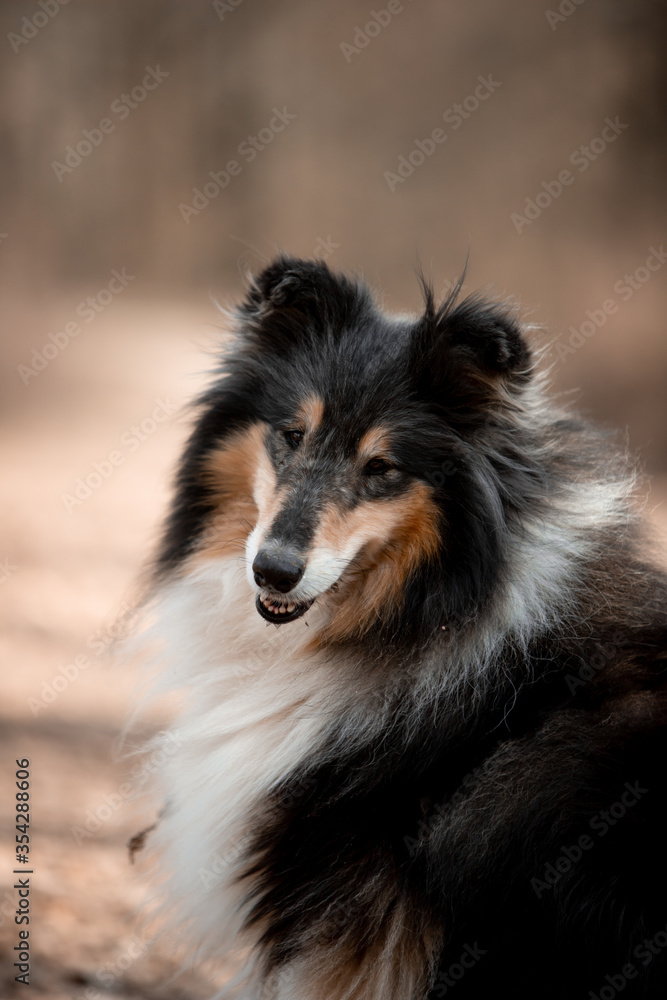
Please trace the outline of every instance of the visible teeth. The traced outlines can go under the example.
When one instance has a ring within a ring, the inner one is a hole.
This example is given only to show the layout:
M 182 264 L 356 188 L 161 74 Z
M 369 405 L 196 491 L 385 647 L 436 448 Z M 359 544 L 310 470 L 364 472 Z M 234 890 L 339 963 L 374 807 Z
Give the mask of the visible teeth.
M 275 598 L 274 598 L 260 594 L 259 596 L 261 604 L 271 613 L 278 615 L 290 614 L 294 612 L 298 605 L 297 602 L 292 602 L 285 604 L 277 603 Z

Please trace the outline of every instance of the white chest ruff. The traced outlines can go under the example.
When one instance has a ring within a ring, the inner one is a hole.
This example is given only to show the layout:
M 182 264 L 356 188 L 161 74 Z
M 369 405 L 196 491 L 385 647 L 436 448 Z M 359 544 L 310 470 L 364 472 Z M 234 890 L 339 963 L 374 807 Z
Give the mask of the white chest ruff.
M 240 559 L 212 561 L 165 588 L 156 601 L 156 618 L 145 636 L 150 643 L 157 641 L 158 691 L 183 691 L 183 704 L 170 732 L 160 734 L 150 748 L 162 748 L 162 766 L 150 778 L 157 798 L 167 807 L 149 843 L 157 849 L 169 924 L 199 948 L 201 957 L 218 957 L 240 947 L 241 904 L 246 888 L 237 883 L 251 835 L 253 817 L 260 816 L 267 793 L 304 761 L 311 760 L 325 728 L 342 703 L 343 693 L 330 668 L 305 651 L 326 611 L 315 605 L 302 620 L 280 627 L 267 624 L 258 616 Z

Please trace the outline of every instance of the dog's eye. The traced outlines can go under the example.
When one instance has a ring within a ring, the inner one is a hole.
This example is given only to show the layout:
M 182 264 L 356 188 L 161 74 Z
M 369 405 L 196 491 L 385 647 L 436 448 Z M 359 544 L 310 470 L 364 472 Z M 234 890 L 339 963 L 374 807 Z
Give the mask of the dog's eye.
M 302 441 L 303 435 L 303 431 L 298 429 L 290 429 L 283 432 L 285 439 L 292 449 L 296 449 Z
M 372 476 L 383 475 L 387 473 L 392 467 L 390 463 L 383 459 L 379 458 L 372 458 L 366 465 L 364 469 L 364 475 Z

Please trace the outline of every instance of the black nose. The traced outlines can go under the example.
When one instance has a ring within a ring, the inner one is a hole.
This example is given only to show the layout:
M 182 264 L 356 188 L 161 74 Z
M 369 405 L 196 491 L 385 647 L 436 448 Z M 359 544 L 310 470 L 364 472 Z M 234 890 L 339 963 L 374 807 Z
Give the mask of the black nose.
M 287 593 L 298 583 L 304 572 L 305 564 L 294 554 L 275 554 L 263 549 L 258 552 L 253 564 L 253 571 L 256 584 L 261 587 L 269 586 L 282 593 Z

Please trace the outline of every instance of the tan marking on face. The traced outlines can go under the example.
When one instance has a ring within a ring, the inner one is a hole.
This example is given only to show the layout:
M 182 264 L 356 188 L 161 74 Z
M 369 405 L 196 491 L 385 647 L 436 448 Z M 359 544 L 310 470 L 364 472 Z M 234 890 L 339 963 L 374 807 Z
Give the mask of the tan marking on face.
M 256 424 L 230 436 L 225 442 L 206 457 L 203 469 L 203 477 L 210 485 L 215 509 L 199 541 L 197 549 L 192 561 L 196 563 L 218 557 L 244 553 L 247 538 L 257 522 L 258 510 L 253 494 L 254 482 L 258 463 L 265 454 L 262 425 Z
M 381 426 L 370 428 L 362 437 L 358 446 L 358 453 L 361 458 L 366 461 L 375 457 L 385 457 L 390 453 L 389 436 L 387 430 Z
M 303 402 L 300 407 L 297 416 L 297 421 L 303 426 L 305 433 L 311 433 L 317 430 L 321 424 L 324 411 L 324 401 L 318 395 L 312 395 Z
M 338 592 L 327 598 L 334 611 L 331 620 L 318 636 L 316 642 L 340 641 L 353 635 L 362 635 L 375 622 L 400 605 L 406 580 L 418 565 L 435 556 L 440 544 L 439 526 L 441 515 L 433 499 L 431 487 L 418 481 L 405 494 L 394 500 L 368 501 L 349 513 L 333 507 L 328 508 L 321 519 L 314 545 L 339 550 L 360 543 L 361 550 L 341 579 Z

